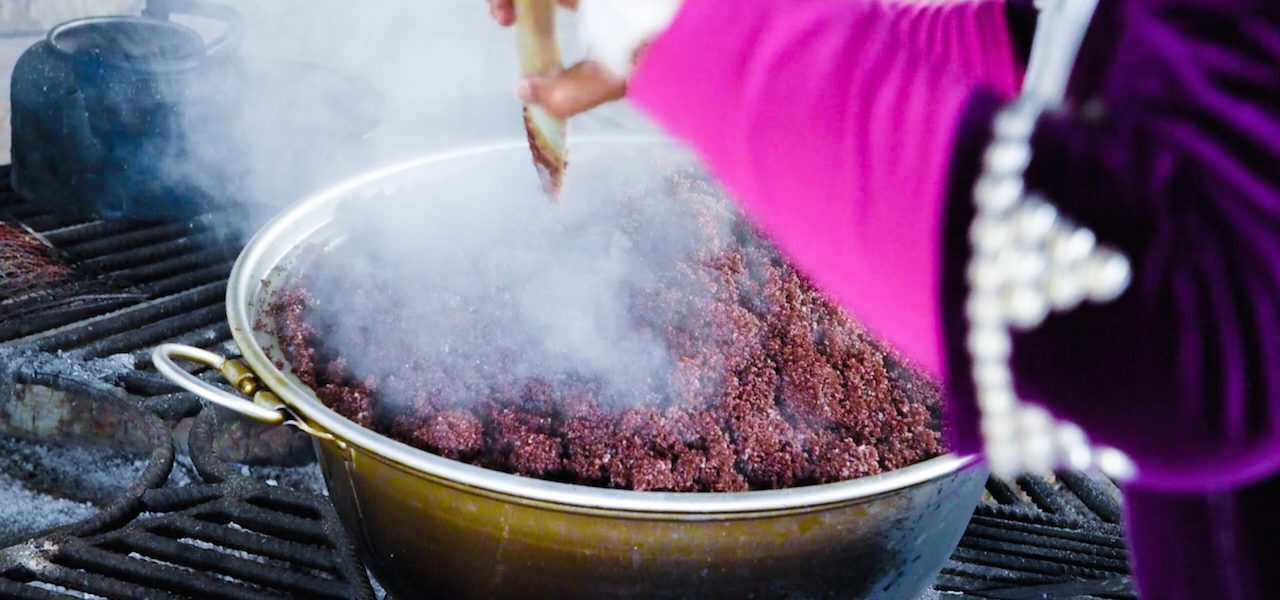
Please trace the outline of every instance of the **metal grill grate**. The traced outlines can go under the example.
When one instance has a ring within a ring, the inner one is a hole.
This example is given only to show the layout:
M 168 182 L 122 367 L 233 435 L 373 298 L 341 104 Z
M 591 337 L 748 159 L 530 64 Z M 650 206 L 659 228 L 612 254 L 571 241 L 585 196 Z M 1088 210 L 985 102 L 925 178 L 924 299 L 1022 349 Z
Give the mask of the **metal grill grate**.
M 198 417 L 191 436 L 192 459 L 204 483 L 162 488 L 175 459 L 167 426 L 149 413 L 138 425 L 147 431 L 154 445 L 150 464 L 132 488 L 93 517 L 31 540 L 0 550 L 0 597 L 30 599 L 61 598 L 221 598 L 226 600 L 300 598 L 373 600 L 374 595 L 364 570 L 330 503 L 323 496 L 275 487 L 235 474 L 213 451 L 214 412 L 208 411 Z
M 148 346 L 165 339 L 183 339 L 206 345 L 231 339 L 221 311 L 227 275 L 237 250 L 235 243 L 215 236 L 206 218 L 183 224 L 160 223 L 84 221 L 54 216 L 20 198 L 9 187 L 9 168 L 0 166 L 0 214 L 8 221 L 22 224 L 52 244 L 80 272 L 115 282 L 116 286 L 129 292 L 78 306 L 78 310 L 45 311 L 20 319 L 6 319 L 0 323 L 0 345 L 15 346 L 45 351 L 58 350 L 85 360 L 127 351 L 144 360 Z
M 1109 480 L 1092 478 L 1079 473 L 1063 472 L 1053 479 L 1022 476 L 1015 483 L 992 478 L 987 485 L 987 496 L 977 508 L 960 543 L 934 586 L 939 591 L 965 593 L 969 597 L 1014 600 L 1038 598 L 1136 598 L 1128 571 L 1127 558 L 1120 521 L 1119 492 Z
M 242 481 L 219 463 L 199 460 L 196 465 L 207 483 L 183 488 L 150 489 L 142 497 L 147 513 L 122 529 L 86 536 L 49 536 L 0 552 L 0 595 L 28 598 L 66 598 L 60 587 L 111 597 L 167 598 L 190 596 L 198 580 L 201 597 L 269 598 L 286 597 L 364 597 L 368 584 L 343 542 L 327 547 L 324 540 L 342 539 L 327 500 Z M 217 238 L 206 219 L 187 224 L 62 221 L 27 203 L 7 189 L 8 169 L 0 166 L 0 214 L 41 234 L 79 269 L 88 269 L 127 284 L 141 295 L 75 313 L 40 314 L 15 322 L 0 321 L 0 345 L 38 354 L 59 351 L 61 358 L 82 361 L 123 353 L 132 356 L 139 368 L 109 375 L 105 382 L 169 420 L 198 413 L 201 404 L 157 375 L 149 366 L 149 348 L 159 341 L 174 340 L 234 355 L 223 307 L 227 275 L 238 248 L 236 241 Z M 934 587 L 957 598 L 1135 598 L 1128 574 L 1120 520 L 1119 493 L 1111 483 L 1065 472 L 1053 480 L 1025 477 L 1015 482 L 991 480 L 964 537 Z M 193 460 L 206 453 L 193 450 Z

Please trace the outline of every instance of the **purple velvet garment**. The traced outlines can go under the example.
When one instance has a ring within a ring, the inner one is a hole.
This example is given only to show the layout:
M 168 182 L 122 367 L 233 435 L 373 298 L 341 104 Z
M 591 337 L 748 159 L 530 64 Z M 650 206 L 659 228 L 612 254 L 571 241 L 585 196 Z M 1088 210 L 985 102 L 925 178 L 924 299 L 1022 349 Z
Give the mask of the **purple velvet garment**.
M 1020 395 L 1083 427 L 1096 442 L 1115 446 L 1135 458 L 1141 477 L 1126 488 L 1126 518 L 1135 570 L 1143 598 L 1280 598 L 1280 571 L 1262 545 L 1280 537 L 1280 4 L 1263 0 L 1102 0 L 1081 52 L 1069 93 L 1075 106 L 1069 116 L 1046 117 L 1035 135 L 1027 185 L 1043 191 L 1059 209 L 1127 253 L 1134 267 L 1134 283 L 1118 301 L 1052 316 L 1037 330 L 1015 336 L 1013 361 Z M 953 441 L 962 452 L 981 448 L 965 343 L 964 298 L 972 186 L 999 100 L 980 91 L 972 98 L 959 132 L 950 176 L 943 287 Z M 1009 14 L 1014 30 L 1027 26 L 1016 3 Z

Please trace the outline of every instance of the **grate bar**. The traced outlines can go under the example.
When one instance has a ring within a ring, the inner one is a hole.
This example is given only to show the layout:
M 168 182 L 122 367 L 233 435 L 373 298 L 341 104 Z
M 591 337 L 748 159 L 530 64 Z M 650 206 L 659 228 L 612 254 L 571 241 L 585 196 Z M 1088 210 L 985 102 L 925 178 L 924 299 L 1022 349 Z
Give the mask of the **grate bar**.
M 81 320 L 124 308 L 139 301 L 139 297 L 125 294 L 93 294 L 85 296 L 64 297 L 65 302 L 60 306 L 54 306 L 41 309 L 38 314 L 27 316 L 11 316 L 0 322 L 0 340 L 16 340 L 34 335 L 39 333 L 69 326 Z
M 229 258 L 224 251 L 213 249 L 208 249 L 179 256 L 155 263 L 119 270 L 113 273 L 114 277 L 137 284 L 152 282 L 179 274 L 186 273 L 212 266 L 219 263 L 228 262 Z
M 1123 541 L 1117 536 L 1074 529 L 1063 528 L 1039 524 L 997 519 L 976 514 L 970 521 L 970 526 L 986 526 L 992 529 L 1020 532 L 1056 539 L 1070 540 L 1087 544 L 1102 546 L 1123 550 L 1124 546 Z
M 222 498 L 224 493 L 220 486 L 209 484 L 193 484 L 182 487 L 149 490 L 142 496 L 142 503 L 145 509 L 152 512 L 169 512 L 183 510 Z
M 239 580 L 285 591 L 300 593 L 308 597 L 327 597 L 341 600 L 349 596 L 349 590 L 339 581 L 322 579 L 289 570 L 281 564 L 265 564 L 143 532 L 130 532 L 114 537 L 129 550 L 167 562 L 198 570 L 225 574 Z
M 964 591 L 974 593 L 983 593 L 989 590 L 1003 588 L 1011 585 L 1026 586 L 1065 581 L 1071 579 L 1064 576 L 1051 576 L 1014 570 L 986 567 L 953 561 L 949 561 L 938 578 L 935 580 L 934 587 L 941 591 Z
M 231 339 L 231 333 L 225 319 L 224 308 L 219 307 L 219 314 L 224 316 L 212 324 L 183 334 L 166 341 L 206 348 L 214 346 L 220 342 Z M 150 360 L 151 345 L 131 351 L 136 364 L 147 364 Z
M 1028 505 L 1006 481 L 991 476 L 987 481 L 986 488 L 996 502 L 1001 505 Z
M 987 591 L 984 595 L 994 600 L 1024 600 L 1032 598 L 1072 598 L 1076 599 L 1105 598 L 1136 598 L 1133 592 L 1133 583 L 1130 577 L 1116 577 L 1107 579 L 1084 580 L 1068 581 L 998 590 Z
M 329 539 L 321 528 L 321 523 L 317 521 L 273 512 L 246 504 L 219 502 L 195 511 L 192 516 L 220 523 L 233 521 L 244 527 L 267 535 L 305 544 L 313 544 L 329 547 Z
M 1041 511 L 1035 507 L 1027 506 L 1011 506 L 980 504 L 975 510 L 975 514 L 1003 520 L 1014 521 L 1044 525 L 1066 529 L 1090 529 L 1109 534 L 1114 533 L 1119 535 L 1119 527 L 1101 522 L 1089 522 L 1067 518 Z
M 1057 489 L 1048 481 L 1042 477 L 1022 475 L 1018 477 L 1016 482 L 1039 507 L 1047 512 L 1070 519 L 1082 520 L 1084 516 L 1071 506 L 1057 493 Z
M 330 554 L 314 546 L 265 536 L 257 533 L 220 526 L 181 515 L 169 515 L 155 523 L 147 525 L 151 531 L 171 537 L 189 537 L 271 558 L 292 562 L 315 569 L 332 572 L 336 566 Z
M 88 570 L 82 570 L 77 566 L 58 564 L 55 568 L 51 568 L 37 576 L 36 580 L 52 584 L 69 589 L 92 594 L 112 599 L 147 600 L 176 600 L 175 596 L 160 590 L 150 589 L 131 581 L 116 578 Z M 59 556 L 70 548 L 65 546 L 59 550 Z
M 7 579 L 0 578 L 0 597 L 17 600 L 76 600 L 76 596 L 59 593 Z
M 217 239 L 211 232 L 202 232 L 174 240 L 142 247 L 105 256 L 84 260 L 80 264 L 87 268 L 99 271 L 113 271 L 137 265 L 154 263 L 183 254 L 207 248 Z
M 133 229 L 134 224 L 123 221 L 87 221 L 68 225 L 54 229 L 42 230 L 42 235 L 51 243 L 59 247 L 64 247 Z
M 133 394 L 149 397 L 179 393 L 182 389 L 153 371 L 132 370 L 121 375 L 120 382 L 127 391 Z M 136 365 L 149 364 L 149 356 L 146 363 L 138 362 Z
M 139 228 L 85 240 L 77 244 L 63 246 L 64 252 L 77 261 L 108 256 L 133 249 L 177 240 L 194 232 L 193 228 L 185 223 L 176 224 L 164 223 L 139 223 Z
M 64 546 L 55 558 L 57 562 L 86 571 L 85 576 L 99 573 L 133 583 L 159 587 L 166 590 L 199 598 L 222 598 L 228 600 L 252 599 L 273 600 L 281 597 L 275 594 L 267 594 L 206 574 L 134 558 L 122 553 L 118 553 L 82 544 Z M 144 591 L 144 597 L 155 597 L 149 592 Z M 104 593 L 108 597 L 117 597 L 116 594 Z
M 1070 471 L 1058 474 L 1058 479 L 1091 511 L 1098 515 L 1104 522 L 1118 525 L 1121 521 L 1121 508 L 1115 497 L 1102 488 L 1102 484 L 1093 480 L 1086 475 Z
M 219 324 L 225 329 L 225 308 L 219 304 L 215 304 L 156 321 L 140 327 L 96 340 L 75 349 L 70 353 L 78 358 L 97 358 L 130 351 L 142 347 L 146 347 L 181 335 L 203 330 Z
M 49 214 L 41 214 L 24 220 L 24 223 L 35 230 L 40 231 L 65 227 L 83 221 L 83 217 L 71 215 Z
M 148 284 L 146 288 L 153 296 L 160 296 L 174 294 L 212 283 L 222 284 L 225 290 L 226 280 L 231 268 L 231 264 L 218 264 L 191 272 L 177 275 Z
M 1107 578 L 1126 571 L 1127 565 L 1121 561 L 1098 559 L 1094 561 L 1072 561 L 1073 555 L 1066 553 L 1055 554 L 1039 549 L 1007 544 L 999 544 L 978 540 L 962 540 L 961 544 L 953 554 L 953 558 L 977 564 L 1052 575 L 1067 575 L 1097 578 Z M 1082 562 L 1093 562 L 1093 565 L 1079 563 Z
M 80 321 L 70 326 L 21 339 L 16 342 L 33 342 L 38 350 L 49 350 L 74 347 L 95 339 L 138 328 L 154 320 L 207 306 L 220 301 L 225 291 L 225 282 L 214 282 L 187 291 L 133 306 L 111 313 Z
M 323 516 L 317 507 L 277 487 L 265 487 L 256 490 L 245 498 L 246 502 L 266 509 L 293 515 L 306 519 L 319 521 Z
M 1000 527 L 989 527 L 971 524 L 965 534 L 975 539 L 982 539 L 997 543 L 1009 543 L 1046 548 L 1055 551 L 1063 551 L 1124 561 L 1126 556 L 1123 548 L 1117 548 L 1075 541 L 1054 536 L 1046 536 L 1014 531 Z

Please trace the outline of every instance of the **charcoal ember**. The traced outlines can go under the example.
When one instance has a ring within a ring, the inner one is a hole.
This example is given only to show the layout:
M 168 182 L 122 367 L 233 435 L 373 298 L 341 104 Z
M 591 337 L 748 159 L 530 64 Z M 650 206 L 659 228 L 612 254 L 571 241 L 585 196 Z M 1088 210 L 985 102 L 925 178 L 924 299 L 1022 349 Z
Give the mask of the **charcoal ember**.
M 483 361 L 456 339 L 429 360 L 380 343 L 379 331 L 402 326 L 397 314 L 380 314 L 356 332 L 368 343 L 355 347 L 328 347 L 326 333 L 341 325 L 309 290 L 316 273 L 351 290 L 346 306 L 359 308 L 396 282 L 377 272 L 327 273 L 323 253 L 311 257 L 273 300 L 277 339 L 295 374 L 326 404 L 351 420 L 431 453 L 505 472 L 593 486 L 652 491 L 725 492 L 782 488 L 839 481 L 901 468 L 945 452 L 938 424 L 939 386 L 895 354 L 828 299 L 742 219 L 724 228 L 726 206 L 704 184 L 682 179 L 672 185 L 705 246 L 631 286 L 626 315 L 633 327 L 661 343 L 671 360 L 665 380 L 624 400 L 600 382 L 586 377 L 548 378 L 525 374 L 504 354 L 511 341 L 482 316 L 485 310 L 507 311 L 513 294 L 485 264 L 474 270 L 494 306 L 478 307 L 449 292 L 429 290 L 412 301 L 442 318 L 474 321 L 474 335 L 459 337 L 490 345 Z M 670 232 L 653 232 L 658 226 L 644 210 L 620 222 L 620 235 L 660 249 Z M 673 200 L 640 196 L 628 200 L 644 205 Z M 468 261 L 463 253 L 445 249 L 445 261 Z M 357 367 L 378 364 L 381 377 L 371 377 Z

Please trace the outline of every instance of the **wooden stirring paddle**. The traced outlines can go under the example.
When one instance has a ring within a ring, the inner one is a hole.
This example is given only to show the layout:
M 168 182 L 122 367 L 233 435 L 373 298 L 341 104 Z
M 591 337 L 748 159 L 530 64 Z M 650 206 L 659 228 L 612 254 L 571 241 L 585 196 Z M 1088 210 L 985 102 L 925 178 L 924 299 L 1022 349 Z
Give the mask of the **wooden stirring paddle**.
M 515 0 L 517 49 L 523 76 L 544 76 L 558 74 L 562 69 L 560 50 L 555 33 L 555 0 Z M 523 117 L 534 164 L 544 188 L 553 201 L 557 201 L 567 165 L 567 124 L 565 120 L 554 117 L 537 105 L 528 105 L 524 107 Z

